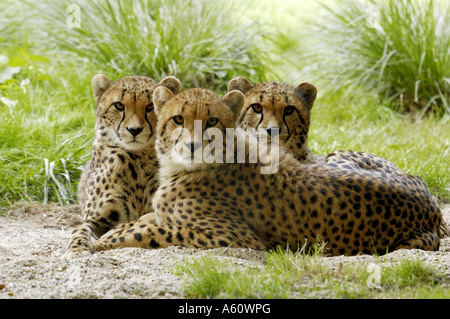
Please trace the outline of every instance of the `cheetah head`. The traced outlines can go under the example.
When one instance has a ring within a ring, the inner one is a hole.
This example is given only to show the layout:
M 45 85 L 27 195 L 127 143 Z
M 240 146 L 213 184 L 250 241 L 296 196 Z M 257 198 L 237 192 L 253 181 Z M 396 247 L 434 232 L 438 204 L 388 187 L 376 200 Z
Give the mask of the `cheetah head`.
M 156 145 L 156 149 L 162 169 L 165 167 L 171 171 L 190 171 L 207 169 L 211 165 L 216 165 L 225 161 L 216 160 L 215 156 L 222 158 L 226 145 L 226 128 L 233 128 L 244 101 L 244 95 L 239 91 L 232 91 L 221 98 L 215 93 L 206 89 L 189 89 L 176 95 L 165 87 L 157 87 L 154 92 L 153 99 L 158 120 Z
M 255 85 L 243 77 L 238 77 L 231 80 L 228 84 L 228 91 L 238 90 L 245 94 L 245 102 L 236 125 L 244 129 L 252 128 L 256 128 L 258 132 L 267 132 L 268 137 L 278 134 L 280 146 L 284 146 L 289 151 L 299 160 L 305 159 L 309 151 L 307 148 L 307 140 L 310 121 L 310 113 L 317 94 L 317 89 L 311 83 L 303 82 L 294 87 L 280 82 L 266 82 Z
M 174 77 L 169 76 L 158 83 L 149 77 L 141 76 L 130 76 L 124 77 L 114 82 L 108 79 L 105 75 L 98 74 L 92 78 L 92 88 L 97 106 L 96 138 L 108 145 L 113 146 L 119 146 L 130 151 L 138 151 L 154 147 L 155 138 L 153 133 L 156 127 L 157 119 L 154 110 L 152 95 L 155 88 L 162 85 L 175 94 L 180 92 L 180 81 Z

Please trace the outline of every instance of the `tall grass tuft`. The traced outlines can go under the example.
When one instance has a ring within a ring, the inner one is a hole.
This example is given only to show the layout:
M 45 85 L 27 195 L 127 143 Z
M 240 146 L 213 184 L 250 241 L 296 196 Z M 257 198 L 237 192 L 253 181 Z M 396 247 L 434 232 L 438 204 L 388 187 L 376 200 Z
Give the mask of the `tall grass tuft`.
M 61 69 L 51 62 L 52 57 L 36 55 L 34 48 L 24 49 L 29 45 L 17 43 L 18 47 L 9 42 L 10 47 L 0 52 L 0 144 L 0 206 L 12 204 L 20 200 L 31 201 L 57 201 L 63 205 L 76 202 L 76 185 L 81 172 L 79 168 L 85 163 L 90 152 L 95 115 L 92 109 L 92 94 L 84 83 L 79 82 L 85 76 L 78 73 L 81 71 L 68 63 Z M 70 79 L 66 75 L 71 74 Z
M 431 110 L 439 114 L 450 113 L 450 7 L 449 1 L 429 0 L 410 1 L 406 0 L 387 1 L 383 0 L 347 0 L 339 2 L 339 7 L 322 2 L 324 15 L 313 23 L 323 38 L 314 49 L 314 54 L 318 59 L 316 68 L 321 76 L 326 77 L 334 89 L 346 88 L 352 90 L 359 85 L 375 90 L 381 97 L 391 100 L 396 107 L 402 111 L 419 110 L 424 113 Z
M 48 39 L 59 52 L 64 51 L 88 61 L 100 71 L 112 73 L 117 77 L 132 74 L 147 75 L 158 80 L 168 75 L 174 75 L 182 79 L 185 87 L 205 86 L 215 89 L 225 89 L 227 81 L 234 76 L 240 75 L 247 76 L 257 81 L 265 80 L 270 72 L 267 54 L 255 41 L 263 41 L 250 22 L 246 22 L 242 5 L 234 1 L 184 0 L 144 0 L 78 1 L 79 15 L 79 27 L 67 23 L 71 17 L 67 10 L 73 1 L 60 0 L 56 1 L 44 1 L 36 6 L 42 14 L 44 31 L 49 37 L 40 37 L 48 44 Z

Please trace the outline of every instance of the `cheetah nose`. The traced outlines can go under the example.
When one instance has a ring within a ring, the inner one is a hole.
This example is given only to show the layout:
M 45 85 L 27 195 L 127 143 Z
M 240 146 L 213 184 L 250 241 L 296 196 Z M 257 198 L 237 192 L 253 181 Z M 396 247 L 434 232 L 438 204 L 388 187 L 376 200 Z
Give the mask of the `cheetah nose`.
M 280 129 L 278 128 L 267 128 L 266 130 L 268 134 L 272 137 L 273 137 L 279 134 Z
M 128 131 L 135 137 L 144 129 L 142 128 L 138 127 L 140 128 L 127 128 Z
M 191 149 L 189 150 L 193 153 L 196 150 L 201 147 L 202 144 L 200 143 L 195 143 L 197 142 L 192 143 L 188 142 L 185 144 L 188 149 Z

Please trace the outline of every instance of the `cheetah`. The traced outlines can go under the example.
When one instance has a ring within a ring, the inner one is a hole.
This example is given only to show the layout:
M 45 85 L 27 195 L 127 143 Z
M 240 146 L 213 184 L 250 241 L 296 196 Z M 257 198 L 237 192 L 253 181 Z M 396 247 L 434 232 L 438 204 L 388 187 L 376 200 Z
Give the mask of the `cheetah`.
M 323 165 L 301 163 L 283 148 L 279 149 L 278 171 L 272 174 L 261 174 L 261 159 L 255 163 L 190 161 L 180 162 L 173 155 L 173 150 L 178 147 L 192 159 L 197 159 L 193 152 L 207 149 L 211 142 L 209 130 L 213 128 L 225 136 L 234 125 L 244 104 L 245 98 L 241 91 L 233 90 L 220 98 L 215 92 L 205 89 L 189 89 L 174 95 L 168 88 L 160 87 L 155 89 L 153 99 L 158 120 L 156 146 L 160 167 L 160 185 L 153 198 L 153 207 L 156 217 L 154 222 L 145 216 L 135 221 L 117 226 L 94 243 L 94 251 L 100 251 L 123 247 L 161 248 L 176 245 L 195 248 L 242 247 L 264 250 L 269 250 L 279 246 L 295 250 L 308 244 L 324 243 L 326 255 L 346 255 L 383 253 L 402 248 L 417 248 L 436 251 L 439 247 L 442 216 L 438 206 L 429 192 L 415 191 L 421 182 L 414 176 L 391 174 L 379 171 L 361 170 L 351 170 Z M 194 134 L 195 121 L 200 121 L 203 134 Z M 257 139 L 246 139 L 249 149 L 257 143 Z M 241 131 L 235 129 L 235 142 Z
M 313 155 L 307 144 L 310 121 L 310 112 L 317 95 L 317 90 L 313 84 L 307 82 L 303 82 L 294 87 L 280 82 L 264 82 L 256 85 L 243 77 L 236 77 L 228 82 L 228 91 L 237 90 L 241 91 L 245 96 L 244 106 L 238 119 L 236 125 L 245 129 L 252 128 L 260 128 L 263 132 L 267 131 L 269 137 L 279 130 L 279 143 L 287 149 L 298 160 L 303 163 L 309 163 L 324 164 L 331 167 L 339 167 L 352 170 L 368 170 L 379 171 L 389 174 L 407 174 L 391 162 L 385 159 L 369 153 L 346 150 L 335 151 L 325 156 L 319 155 Z M 421 178 L 416 176 L 419 189 L 428 192 L 427 186 Z M 443 226 L 442 233 L 444 237 L 450 234 L 449 226 Z
M 265 130 L 270 138 L 273 134 L 278 134 L 279 142 L 285 149 L 292 153 L 295 158 L 304 163 L 314 163 L 315 160 L 311 151 L 307 145 L 308 134 L 310 123 L 310 112 L 317 95 L 317 90 L 314 85 L 308 82 L 303 82 L 294 87 L 288 85 L 280 82 L 265 82 L 255 85 L 243 77 L 238 77 L 231 80 L 228 84 L 228 91 L 238 90 L 245 94 L 245 103 L 238 118 L 236 125 L 245 129 L 252 128 Z
M 332 166 L 339 166 L 351 169 L 358 169 L 377 170 L 391 173 L 404 174 L 401 170 L 392 163 L 374 155 L 361 152 L 347 151 L 336 151 L 324 156 L 313 155 L 307 144 L 310 121 L 310 113 L 317 95 L 317 88 L 309 82 L 303 82 L 294 87 L 280 82 L 264 82 L 256 85 L 243 77 L 237 77 L 228 82 L 228 91 L 239 90 L 245 95 L 245 103 L 236 125 L 245 129 L 251 128 L 264 129 L 268 135 L 278 134 L 280 143 L 300 161 L 304 163 L 322 163 Z
M 65 256 L 69 257 L 84 251 L 92 251 L 91 236 L 99 237 L 118 224 L 134 220 L 146 213 L 151 213 L 151 198 L 157 187 L 158 175 L 158 163 L 154 147 L 155 139 L 154 131 L 156 127 L 157 120 L 152 99 L 153 90 L 158 86 L 163 86 L 177 94 L 180 90 L 180 81 L 174 77 L 167 77 L 159 83 L 148 77 L 142 76 L 130 76 L 124 77 L 114 82 L 108 79 L 105 75 L 97 74 L 91 81 L 95 101 L 98 106 L 96 112 L 97 116 L 91 161 L 87 164 L 80 178 L 78 190 L 78 198 L 83 217 L 83 223 L 72 234 Z

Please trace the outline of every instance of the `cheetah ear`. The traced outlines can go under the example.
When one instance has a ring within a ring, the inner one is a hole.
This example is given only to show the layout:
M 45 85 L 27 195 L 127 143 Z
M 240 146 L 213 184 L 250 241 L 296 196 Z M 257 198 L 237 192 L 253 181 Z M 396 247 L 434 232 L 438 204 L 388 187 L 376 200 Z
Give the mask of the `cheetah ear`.
M 311 110 L 317 95 L 317 91 L 316 87 L 312 84 L 308 82 L 302 82 L 295 87 L 295 90 L 299 92 L 301 94 L 305 101 L 306 105 L 309 110 Z
M 102 74 L 97 74 L 92 78 L 91 83 L 92 89 L 94 94 L 94 98 L 96 103 L 99 104 L 101 97 L 105 91 L 109 88 L 112 83 L 112 82 L 109 78 Z
M 172 76 L 169 76 L 165 78 L 158 83 L 158 86 L 162 86 L 166 87 L 172 91 L 175 95 L 181 92 L 181 82 L 176 77 Z
M 243 77 L 236 77 L 238 78 L 233 78 L 228 84 L 228 91 L 238 90 L 245 94 L 248 91 L 255 86 L 247 79 Z
M 228 93 L 224 96 L 222 97 L 222 101 L 230 108 L 236 118 L 239 116 L 241 109 L 243 106 L 245 98 L 242 92 L 238 90 L 232 90 L 232 91 Z
M 153 95 L 153 103 L 155 107 L 155 110 L 157 117 L 160 113 L 161 109 L 164 104 L 172 98 L 174 97 L 174 93 L 171 90 L 164 86 L 159 86 L 154 90 Z

